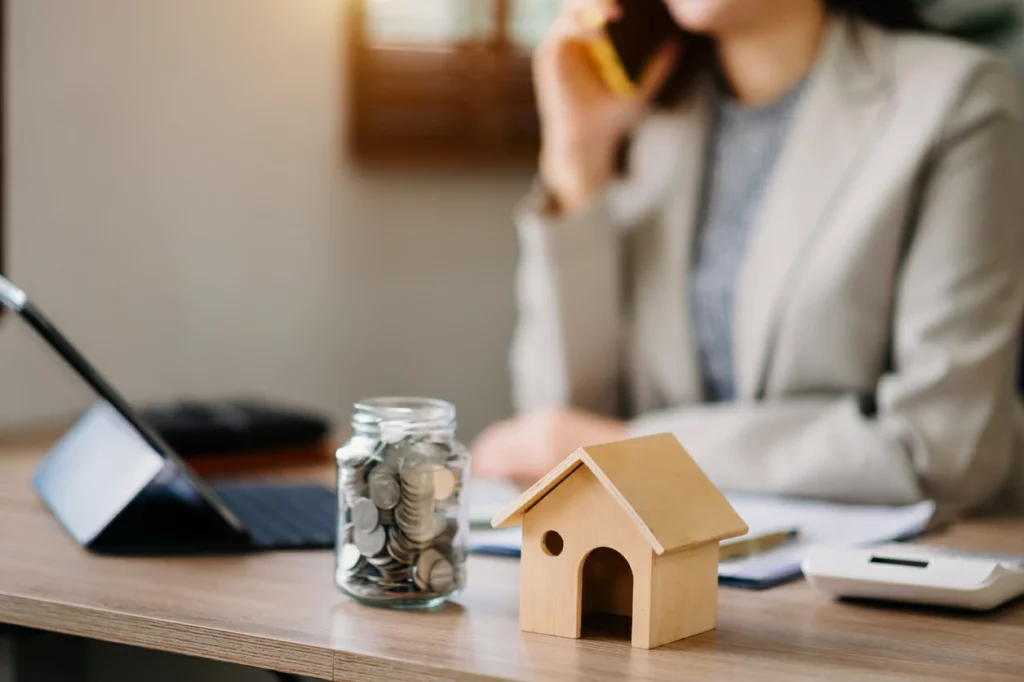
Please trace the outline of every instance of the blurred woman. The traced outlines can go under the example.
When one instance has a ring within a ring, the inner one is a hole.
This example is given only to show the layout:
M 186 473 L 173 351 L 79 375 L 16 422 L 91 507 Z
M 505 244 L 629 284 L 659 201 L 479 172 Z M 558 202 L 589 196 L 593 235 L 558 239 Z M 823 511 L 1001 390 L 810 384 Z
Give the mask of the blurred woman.
M 1024 169 L 1020 93 L 1009 65 L 985 51 L 925 31 L 909 0 L 664 0 L 675 36 L 649 59 L 633 96 L 617 96 L 605 85 L 586 48 L 596 33 L 580 9 L 619 21 L 624 10 L 611 0 L 569 0 L 535 55 L 535 73 L 543 132 L 539 184 L 518 217 L 521 254 L 517 293 L 520 316 L 511 359 L 518 417 L 487 429 L 474 448 L 476 473 L 533 481 L 579 446 L 656 432 L 674 432 L 713 481 L 727 489 L 808 496 L 861 503 L 902 504 L 933 497 L 954 513 L 977 508 L 1003 493 L 1024 443 L 1024 415 L 1015 382 L 1024 305 Z M 623 173 L 616 162 L 628 139 Z

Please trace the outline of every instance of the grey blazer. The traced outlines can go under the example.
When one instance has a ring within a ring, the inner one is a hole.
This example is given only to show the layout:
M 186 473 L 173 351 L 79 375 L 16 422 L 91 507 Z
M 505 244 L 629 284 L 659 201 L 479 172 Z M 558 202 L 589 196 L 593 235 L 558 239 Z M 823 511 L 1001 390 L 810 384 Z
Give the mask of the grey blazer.
M 652 114 L 634 138 L 628 172 L 586 210 L 563 219 L 543 214 L 539 189 L 526 201 L 517 218 L 521 252 L 517 286 L 519 317 L 511 358 L 516 408 L 520 411 L 571 405 L 613 415 L 627 397 L 633 433 L 674 432 L 712 479 L 726 489 L 799 495 L 862 503 L 899 504 L 932 497 L 953 514 L 990 503 L 1009 488 L 1024 490 L 1024 481 L 1014 471 L 1024 444 L 1024 413 L 1015 386 L 1024 304 L 1024 146 L 1020 90 L 1009 66 L 991 54 L 948 39 L 883 31 L 866 23 L 834 18 L 763 204 L 739 281 L 734 325 L 738 402 L 704 405 L 689 304 L 689 268 L 709 117 L 710 86 L 704 85 L 677 110 Z

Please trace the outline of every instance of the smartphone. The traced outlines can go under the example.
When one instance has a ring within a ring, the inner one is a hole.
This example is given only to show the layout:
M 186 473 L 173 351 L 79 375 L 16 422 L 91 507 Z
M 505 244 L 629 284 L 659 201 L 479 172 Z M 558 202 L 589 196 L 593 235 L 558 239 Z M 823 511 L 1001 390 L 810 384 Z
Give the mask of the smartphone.
M 683 32 L 670 13 L 663 0 L 619 0 L 623 16 L 616 22 L 606 23 L 601 12 L 585 15 L 584 19 L 594 27 L 604 29 L 605 38 L 594 41 L 590 46 L 591 55 L 603 80 L 614 93 L 626 96 L 632 94 L 649 59 L 669 40 L 681 40 Z

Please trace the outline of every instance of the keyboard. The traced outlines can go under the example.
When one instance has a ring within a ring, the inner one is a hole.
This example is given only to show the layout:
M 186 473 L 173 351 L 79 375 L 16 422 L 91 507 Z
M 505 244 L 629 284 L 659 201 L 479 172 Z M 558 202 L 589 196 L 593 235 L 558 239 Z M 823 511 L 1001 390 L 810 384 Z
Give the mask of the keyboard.
M 338 510 L 335 491 L 315 485 L 230 481 L 213 485 L 214 490 L 249 531 L 257 548 L 270 550 L 321 549 L 334 548 Z

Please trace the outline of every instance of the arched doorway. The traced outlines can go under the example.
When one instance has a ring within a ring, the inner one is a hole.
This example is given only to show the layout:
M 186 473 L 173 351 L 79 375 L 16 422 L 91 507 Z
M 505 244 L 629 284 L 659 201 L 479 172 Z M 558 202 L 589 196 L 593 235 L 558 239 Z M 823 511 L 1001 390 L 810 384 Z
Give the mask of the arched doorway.
M 590 552 L 582 565 L 581 636 L 611 636 L 630 639 L 631 633 L 633 598 L 633 574 L 628 562 L 618 551 L 605 547 L 599 547 Z

